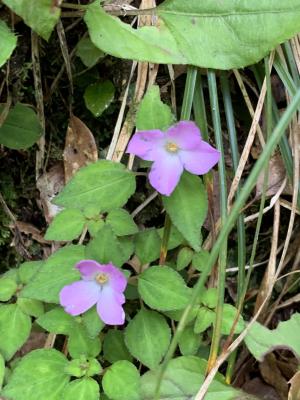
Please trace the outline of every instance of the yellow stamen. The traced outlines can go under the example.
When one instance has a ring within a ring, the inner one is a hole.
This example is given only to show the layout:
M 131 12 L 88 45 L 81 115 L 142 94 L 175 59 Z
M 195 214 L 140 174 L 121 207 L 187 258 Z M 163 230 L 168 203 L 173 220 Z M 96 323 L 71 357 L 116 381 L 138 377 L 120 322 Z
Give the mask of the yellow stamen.
M 97 283 L 102 284 L 106 283 L 109 279 L 108 275 L 104 273 L 100 273 L 96 275 L 95 279 Z
M 176 153 L 179 149 L 177 145 L 178 144 L 176 144 L 172 142 L 168 142 L 166 145 L 167 152 L 168 151 L 174 153 Z

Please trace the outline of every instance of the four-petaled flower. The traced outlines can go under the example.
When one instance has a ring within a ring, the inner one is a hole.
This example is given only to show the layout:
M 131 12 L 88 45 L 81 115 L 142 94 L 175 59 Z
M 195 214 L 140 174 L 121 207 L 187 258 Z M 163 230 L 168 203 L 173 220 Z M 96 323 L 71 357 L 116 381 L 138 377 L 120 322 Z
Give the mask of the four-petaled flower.
M 75 316 L 83 313 L 96 304 L 98 314 L 103 322 L 110 325 L 120 325 L 124 324 L 125 316 L 122 306 L 125 302 L 125 297 L 123 293 L 127 284 L 126 276 L 120 270 L 110 263 L 102 265 L 93 260 L 82 260 L 74 266 L 80 271 L 82 280 L 73 283 L 64 287 L 60 292 L 60 304 L 64 307 L 66 312 Z
M 193 174 L 202 175 L 208 172 L 218 161 L 220 156 L 220 152 L 201 139 L 201 135 L 200 131 L 194 122 L 188 121 L 180 121 L 165 132 L 157 129 L 145 131 L 140 131 L 134 134 L 128 145 L 127 152 L 135 155 L 145 160 L 153 162 L 149 176 L 150 183 L 159 193 L 168 196 L 172 193 L 179 181 L 182 173 L 184 169 Z

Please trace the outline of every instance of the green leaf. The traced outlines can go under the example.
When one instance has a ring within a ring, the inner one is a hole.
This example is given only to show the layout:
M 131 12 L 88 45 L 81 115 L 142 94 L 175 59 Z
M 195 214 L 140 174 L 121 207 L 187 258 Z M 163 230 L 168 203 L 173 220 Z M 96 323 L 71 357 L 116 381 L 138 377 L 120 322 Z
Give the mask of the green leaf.
M 126 256 L 123 252 L 119 241 L 110 227 L 107 225 L 100 229 L 97 233 L 93 240 L 92 239 L 86 247 L 85 256 L 86 259 L 92 259 L 97 261 L 102 264 L 106 264 L 110 262 L 119 267 L 120 267 L 127 261 Z
M 176 267 L 178 271 L 180 271 L 187 267 L 190 263 L 192 260 L 194 252 L 189 248 L 188 247 L 184 247 L 182 248 L 181 248 L 177 256 L 177 262 Z
M 84 37 L 78 42 L 77 47 L 77 49 L 76 54 L 81 60 L 86 67 L 90 68 L 97 64 L 98 61 L 106 55 L 94 45 L 88 37 Z
M 194 356 L 181 356 L 170 361 L 164 374 L 162 381 L 159 400 L 188 400 L 193 399 L 201 386 L 204 380 L 206 369 L 206 361 Z M 218 373 L 216 378 L 210 385 L 204 400 L 231 400 L 239 398 L 241 392 L 226 384 L 222 376 Z M 150 371 L 144 374 L 141 379 L 142 395 L 142 400 L 153 400 L 157 383 L 158 375 L 161 370 L 157 369 L 154 371 Z
M 138 312 L 138 313 L 129 323 L 125 331 L 125 343 L 131 354 L 142 363 L 151 369 L 155 369 L 161 361 L 168 349 L 171 337 L 171 331 L 164 317 L 156 312 L 143 309 Z
M 179 183 L 173 193 L 169 197 L 163 196 L 163 203 L 166 210 L 170 217 L 172 222 L 182 234 L 196 252 L 201 250 L 201 228 L 206 216 L 207 210 L 207 201 L 206 192 L 201 180 L 198 176 L 184 172 Z
M 115 400 L 140 400 L 140 376 L 138 371 L 136 367 L 130 362 L 125 360 L 115 362 L 111 367 L 109 367 L 104 375 L 102 382 L 103 387 L 104 391 L 110 399 Z
M 99 315 L 97 312 L 96 306 L 94 306 L 82 315 L 82 322 L 86 329 L 88 333 L 88 334 L 91 338 L 95 338 L 101 331 L 104 327 L 105 326 L 104 322 L 100 319 Z
M 95 237 L 99 231 L 101 229 L 102 229 L 105 224 L 105 223 L 102 219 L 100 220 L 88 220 L 87 222 L 87 226 L 89 233 L 92 237 Z
M 0 127 L 0 143 L 10 148 L 15 149 L 23 149 L 27 148 L 31 146 L 39 139 L 41 132 L 41 127 L 37 115 L 34 110 L 30 107 L 23 104 L 17 103 L 14 108 L 10 109 L 6 119 Z M 0 106 L 0 114 L 2 111 L 4 106 Z
M 72 332 L 75 323 L 75 319 L 71 315 L 66 313 L 61 307 L 55 307 L 55 308 L 40 316 L 36 321 L 36 323 L 49 332 L 52 333 L 68 335 Z
M 116 236 L 121 236 L 132 235 L 138 232 L 138 228 L 133 219 L 127 211 L 123 209 L 116 209 L 111 211 L 108 215 L 106 219 L 106 223 L 110 225 L 112 229 Z
M 4 379 L 5 373 L 5 361 L 3 357 L 0 352 L 0 390 L 1 390 Z
M 237 313 L 237 309 L 233 306 L 229 304 L 224 304 L 223 309 L 223 314 L 221 332 L 224 334 L 229 335 L 234 321 L 236 317 Z M 241 315 L 239 315 L 239 318 L 235 328 L 234 333 L 237 334 L 241 333 L 245 328 L 245 324 Z
M 0 335 L 1 339 L 0 344 L 0 351 L 6 360 L 11 359 L 18 349 L 25 343 L 29 336 L 31 329 L 31 319 L 28 315 L 24 314 L 18 305 L 14 304 L 10 304 L 8 305 L 0 305 Z
M 139 292 L 144 302 L 150 307 L 162 311 L 180 310 L 186 307 L 191 297 L 191 290 L 186 285 L 182 277 L 175 271 L 171 268 L 166 266 L 154 266 L 147 269 L 139 276 L 138 287 Z
M 168 244 L 168 250 L 171 250 L 177 247 L 185 241 L 184 237 L 182 235 L 174 225 L 171 226 L 169 241 Z M 161 228 L 156 230 L 161 239 L 162 240 L 164 228 Z
M 88 108 L 95 117 L 99 117 L 103 112 L 103 111 L 109 107 L 114 98 L 115 90 L 114 86 L 111 81 L 107 81 L 95 83 L 88 86 L 87 87 L 84 94 L 84 99 L 86 107 Z
M 44 312 L 44 306 L 42 302 L 38 300 L 32 299 L 22 298 L 18 297 L 17 304 L 24 313 L 30 316 L 33 316 L 37 318 L 43 314 Z
M 148 89 L 138 108 L 136 119 L 136 126 L 138 130 L 149 130 L 156 129 L 165 130 L 174 123 L 174 117 L 172 113 L 170 108 L 160 100 L 160 91 L 158 85 L 154 85 Z
M 61 399 L 66 400 L 100 400 L 100 389 L 98 383 L 94 379 L 90 378 L 84 378 L 82 379 L 77 379 L 67 384 L 62 395 Z
M 200 335 L 195 333 L 193 329 L 193 326 L 187 326 L 182 333 L 179 340 L 179 346 L 181 354 L 187 356 L 192 355 L 196 355 L 201 343 L 201 339 Z
M 100 374 L 102 372 L 102 368 L 99 362 L 94 358 L 88 359 L 84 356 L 79 357 L 81 358 L 74 359 L 70 361 L 65 369 L 65 371 L 68 375 L 73 376 L 79 378 L 85 376 L 89 377 L 91 376 Z
M 0 67 L 9 59 L 15 48 L 17 43 L 17 37 L 13 34 L 4 21 L 0 21 L 0 39 L 1 43 L 0 54 Z
M 207 307 L 212 309 L 216 307 L 217 306 L 218 296 L 218 292 L 216 288 L 210 288 L 208 289 L 203 291 L 203 292 L 201 295 L 201 300 L 200 298 L 201 303 Z
M 102 160 L 80 169 L 68 183 L 59 195 L 55 199 L 55 204 L 68 208 L 69 207 L 84 208 L 91 205 L 99 206 L 102 212 L 109 211 L 115 208 L 121 207 L 126 203 L 128 199 L 135 191 L 135 178 L 133 173 L 125 169 L 124 165 L 106 160 Z
M 13 279 L 6 277 L 2 277 L 0 280 L 0 301 L 5 302 L 9 300 L 15 294 L 17 287 L 17 283 Z
M 277 349 L 290 349 L 294 353 L 297 358 L 300 358 L 300 343 L 299 339 L 300 323 L 300 314 L 295 312 L 289 320 L 279 323 L 276 329 L 270 330 L 257 322 L 254 323 L 245 339 L 245 343 L 252 354 L 257 360 L 262 361 L 266 354 Z
M 3 389 L 3 395 L 8 398 L 14 400 L 39 400 L 43 399 L 52 400 L 61 400 L 63 391 L 69 380 L 69 376 L 65 373 L 64 368 L 67 366 L 68 362 L 65 356 L 55 349 L 39 349 L 31 352 L 24 356 L 13 371 L 12 375 L 7 386 Z
M 205 267 L 207 264 L 210 254 L 209 252 L 205 250 L 202 250 L 199 252 L 194 253 L 194 255 L 192 261 L 192 267 L 199 271 L 202 272 Z
M 52 31 L 59 19 L 60 15 L 60 8 L 54 5 L 53 0 L 30 0 L 30 2 L 27 0 L 3 0 L 3 3 L 7 5 L 13 12 L 22 17 L 26 24 L 30 27 L 46 40 L 48 40 Z
M 40 268 L 44 266 L 45 262 L 45 261 L 40 260 L 42 261 L 30 261 L 22 263 L 19 268 L 19 273 L 20 281 L 24 284 L 28 284 L 31 279 L 35 277 L 38 272 Z
M 84 259 L 84 246 L 76 245 L 70 245 L 62 248 L 57 251 L 50 256 L 33 280 L 29 282 L 27 286 L 21 291 L 20 296 L 40 300 L 51 303 L 59 303 L 59 292 L 64 286 L 80 279 L 79 271 L 75 268 L 75 264 Z
M 132 358 L 125 345 L 124 336 L 123 331 L 116 330 L 110 329 L 106 334 L 104 338 L 103 347 L 104 358 L 111 363 L 121 360 L 127 360 L 131 362 Z
M 211 0 L 204 2 L 197 0 L 191 0 L 187 3 L 180 0 L 166 0 L 155 10 L 159 18 L 157 26 L 135 29 L 104 12 L 96 1 L 90 5 L 84 19 L 87 25 L 91 39 L 96 46 L 105 52 L 116 57 L 156 63 L 173 64 L 189 64 L 207 68 L 222 69 L 240 68 L 255 63 L 264 57 L 271 50 L 300 31 L 300 6 L 298 0 L 290 0 L 287 4 L 272 0 L 266 3 L 259 0 L 252 0 L 250 6 L 248 2 L 225 0 L 218 2 Z
M 65 209 L 60 212 L 54 219 L 49 226 L 45 235 L 45 240 L 66 241 L 70 241 L 77 238 L 81 233 L 84 227 L 85 223 L 85 218 L 83 214 L 80 210 L 76 209 Z
M 205 307 L 201 307 L 198 311 L 194 327 L 194 332 L 197 333 L 201 333 L 203 332 L 211 326 L 215 320 L 215 312 Z
M 161 239 L 156 229 L 147 229 L 140 232 L 136 235 L 136 254 L 143 265 L 144 264 L 149 263 L 159 258 L 160 251 Z
M 72 330 L 69 334 L 68 348 L 70 355 L 74 358 L 78 358 L 83 355 L 87 357 L 97 357 L 101 350 L 101 343 L 99 337 L 91 338 L 88 333 L 88 332 L 84 326 L 79 323 L 75 323 Z

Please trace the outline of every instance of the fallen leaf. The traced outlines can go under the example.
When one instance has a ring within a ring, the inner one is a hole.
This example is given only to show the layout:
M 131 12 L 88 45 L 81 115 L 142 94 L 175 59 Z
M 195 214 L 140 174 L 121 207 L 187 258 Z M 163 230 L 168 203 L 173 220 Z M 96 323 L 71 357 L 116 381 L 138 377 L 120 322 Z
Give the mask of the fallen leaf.
M 282 400 L 286 400 L 288 393 L 288 385 L 287 381 L 282 374 L 277 364 L 276 358 L 274 354 L 267 354 L 264 359 L 259 365 L 260 373 L 261 371 L 262 376 L 266 382 L 273 387 L 279 395 Z
M 60 191 L 64 186 L 64 169 L 62 163 L 59 163 L 51 167 L 49 171 L 40 176 L 37 182 L 37 187 L 40 193 L 41 206 L 44 212 L 44 216 L 47 223 L 50 223 L 56 214 L 61 211 L 61 207 L 59 207 L 51 203 L 51 201 Z
M 67 183 L 80 168 L 90 163 L 98 160 L 98 152 L 95 140 L 93 135 L 87 126 L 78 118 L 73 115 L 70 118 L 69 125 L 67 131 L 63 156 L 64 161 L 65 183 Z
M 300 371 L 298 371 L 291 379 L 289 382 L 291 386 L 288 395 L 288 400 L 300 400 Z

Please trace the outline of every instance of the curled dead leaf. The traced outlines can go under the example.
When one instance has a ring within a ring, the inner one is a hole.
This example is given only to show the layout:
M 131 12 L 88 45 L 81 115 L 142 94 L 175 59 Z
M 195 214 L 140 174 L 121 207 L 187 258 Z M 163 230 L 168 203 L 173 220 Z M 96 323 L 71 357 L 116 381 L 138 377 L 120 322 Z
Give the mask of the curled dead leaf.
M 94 137 L 92 133 L 86 125 L 78 118 L 73 115 L 70 118 L 69 125 L 67 129 L 64 152 L 63 153 L 65 181 L 66 184 L 78 170 L 82 167 L 90 163 L 94 162 L 98 160 L 98 152 L 96 144 Z

